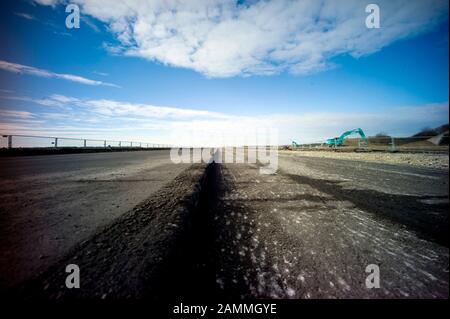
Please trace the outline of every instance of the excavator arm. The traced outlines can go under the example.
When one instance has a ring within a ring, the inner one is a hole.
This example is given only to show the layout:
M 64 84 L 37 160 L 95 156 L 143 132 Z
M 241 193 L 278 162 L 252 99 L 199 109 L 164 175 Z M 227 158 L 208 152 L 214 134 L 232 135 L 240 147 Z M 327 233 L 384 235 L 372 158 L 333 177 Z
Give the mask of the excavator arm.
M 350 130 L 343 133 L 340 137 L 329 139 L 326 142 L 326 144 L 331 145 L 335 145 L 340 146 L 344 144 L 344 139 L 348 136 L 354 134 L 358 134 L 361 136 L 361 140 L 366 143 L 368 143 L 368 141 L 362 129 L 361 128 L 357 128 L 357 129 Z

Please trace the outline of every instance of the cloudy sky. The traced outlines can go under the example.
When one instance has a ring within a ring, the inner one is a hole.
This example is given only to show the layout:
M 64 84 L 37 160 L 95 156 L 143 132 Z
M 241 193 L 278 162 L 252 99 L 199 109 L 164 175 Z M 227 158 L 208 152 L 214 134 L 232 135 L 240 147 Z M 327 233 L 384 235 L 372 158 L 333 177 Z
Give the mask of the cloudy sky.
M 251 1 L 205 0 L 177 1 L 143 0 L 116 1 L 108 0 L 72 0 L 81 10 L 80 29 L 68 29 L 65 24 L 67 0 L 23 0 L 5 2 L 0 14 L 0 34 L 3 43 L 0 47 L 0 133 L 108 139 L 120 139 L 160 143 L 190 143 L 188 136 L 207 136 L 201 143 L 208 143 L 222 135 L 238 137 L 255 129 L 272 127 L 278 130 L 280 143 L 319 141 L 359 126 L 370 135 L 381 131 L 400 136 L 408 136 L 427 126 L 434 127 L 448 122 L 448 2 L 444 0 L 377 1 L 381 15 L 381 29 L 368 29 L 365 24 L 368 1 L 358 0 Z

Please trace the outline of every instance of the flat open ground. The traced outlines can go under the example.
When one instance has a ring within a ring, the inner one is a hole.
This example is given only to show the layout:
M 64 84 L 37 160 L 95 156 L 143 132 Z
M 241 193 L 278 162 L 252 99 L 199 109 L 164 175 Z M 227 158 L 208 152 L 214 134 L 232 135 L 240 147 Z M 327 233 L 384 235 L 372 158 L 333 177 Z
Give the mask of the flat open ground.
M 278 173 L 273 175 L 260 175 L 258 164 L 175 165 L 170 162 L 168 151 L 151 151 L 5 158 L 0 159 L 1 287 L 19 296 L 55 298 L 74 297 L 127 298 L 251 298 L 448 298 L 448 205 L 448 169 L 371 161 L 305 156 L 300 152 L 280 152 Z M 64 286 L 65 266 L 70 263 L 79 264 L 81 271 L 81 289 L 68 291 Z M 379 289 L 367 289 L 365 267 L 373 263 L 380 267 L 381 281 Z
M 319 150 L 310 151 L 306 150 L 302 150 L 300 151 L 280 151 L 281 154 L 296 156 L 311 157 L 316 157 L 333 159 L 356 160 L 392 164 L 402 164 L 423 167 L 449 169 L 449 157 L 448 153 L 428 153 L 424 152 L 420 153 L 391 153 L 386 151 L 382 152 L 339 152 Z

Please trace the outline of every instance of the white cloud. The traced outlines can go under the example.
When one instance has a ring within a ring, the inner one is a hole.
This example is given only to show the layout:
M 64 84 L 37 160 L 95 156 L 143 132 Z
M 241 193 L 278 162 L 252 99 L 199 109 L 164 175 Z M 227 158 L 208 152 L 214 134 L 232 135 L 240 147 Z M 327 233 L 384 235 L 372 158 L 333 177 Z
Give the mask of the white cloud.
M 25 74 L 48 78 L 55 78 L 62 79 L 83 84 L 88 85 L 98 86 L 102 86 L 119 87 L 117 85 L 100 81 L 93 80 L 76 75 L 71 74 L 67 74 L 57 73 L 37 68 L 30 66 L 23 65 L 0 60 L 0 69 L 14 73 L 21 74 Z
M 11 118 L 17 118 L 24 119 L 28 119 L 33 117 L 33 114 L 29 112 L 23 111 L 10 110 L 4 109 L 0 109 L 0 117 Z
M 37 99 L 26 97 L 18 97 L 10 96 L 4 98 L 33 102 L 45 106 L 76 107 L 80 110 L 86 110 L 97 115 L 108 116 L 119 118 L 131 118 L 136 120 L 151 119 L 162 119 L 164 118 L 186 120 L 206 118 L 211 119 L 227 119 L 231 117 L 226 114 L 202 110 L 189 109 L 164 106 L 157 106 L 149 104 L 125 102 L 107 99 L 81 99 L 57 94 L 53 94 L 47 98 L 41 99 Z
M 125 1 L 93 0 L 72 0 L 81 6 L 83 13 L 102 21 L 115 36 L 120 43 L 115 50 L 109 45 L 105 45 L 111 52 L 141 57 L 173 66 L 191 69 L 211 77 L 226 77 L 238 75 L 270 74 L 286 71 L 296 74 L 307 74 L 326 69 L 333 65 L 329 59 L 341 54 L 347 54 L 358 57 L 373 53 L 397 40 L 430 30 L 448 16 L 448 0 L 377 0 L 381 13 L 381 29 L 366 29 L 365 24 L 366 15 L 365 6 L 369 3 L 358 0 L 334 1 L 305 0 L 301 1 L 282 0 L 252 1 L 239 5 L 236 0 L 133 0 Z M 58 0 L 37 0 L 42 4 L 54 5 Z
M 161 106 L 104 99 L 83 99 L 56 94 L 42 99 L 35 99 L 28 97 L 11 97 L 15 99 L 44 106 L 41 111 L 33 111 L 33 119 L 46 121 L 39 125 L 31 123 L 27 126 L 22 126 L 20 132 L 5 124 L 0 129 L 2 133 L 24 132 L 28 134 L 43 135 L 50 134 L 69 137 L 130 140 L 174 144 L 197 145 L 214 145 L 244 138 L 258 129 L 275 128 L 279 133 L 279 143 L 290 144 L 292 140 L 303 143 L 314 142 L 322 142 L 326 139 L 337 136 L 347 130 L 360 127 L 369 135 L 384 132 L 397 136 L 410 136 L 426 126 L 435 127 L 448 122 L 449 110 L 448 102 L 407 107 L 392 107 L 385 111 L 361 112 L 316 112 L 272 114 L 261 116 L 243 116 L 200 110 Z M 56 106 L 59 108 L 48 108 L 48 106 Z M 11 125 L 16 125 L 13 120 Z
M 64 107 L 66 103 L 72 101 L 68 98 L 64 96 L 55 94 L 56 95 L 53 95 L 49 98 L 38 99 L 24 96 L 14 96 L 10 95 L 2 96 L 0 98 L 5 99 L 18 101 L 29 102 L 35 103 L 43 106 L 54 107 Z
M 96 71 L 93 71 L 93 73 L 101 76 L 109 76 L 109 73 Z
M 54 6 L 59 2 L 61 1 L 58 0 L 34 0 L 35 2 L 40 4 L 43 5 L 47 5 Z
M 81 19 L 84 24 L 85 24 L 94 31 L 98 33 L 100 30 L 96 24 L 89 18 L 85 16 L 82 16 Z
M 36 18 L 32 15 L 27 13 L 17 12 L 14 14 L 25 19 L 30 20 L 36 20 Z

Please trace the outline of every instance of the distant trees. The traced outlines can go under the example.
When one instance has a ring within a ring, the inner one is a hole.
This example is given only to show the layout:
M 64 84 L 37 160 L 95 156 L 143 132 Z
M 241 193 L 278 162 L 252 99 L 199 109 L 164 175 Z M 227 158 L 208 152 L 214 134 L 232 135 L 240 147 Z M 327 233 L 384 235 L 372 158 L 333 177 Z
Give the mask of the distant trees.
M 412 136 L 415 137 L 432 137 L 440 134 L 445 132 L 449 130 L 449 125 L 447 124 L 445 124 L 436 128 L 432 128 L 428 127 L 423 128 L 420 132 Z
M 412 136 L 415 137 L 432 137 L 438 135 L 437 130 L 429 127 L 424 127 L 426 128 L 422 128 L 422 130 L 418 133 Z
M 385 132 L 380 132 L 376 134 L 375 137 L 380 138 L 390 138 L 390 135 Z

